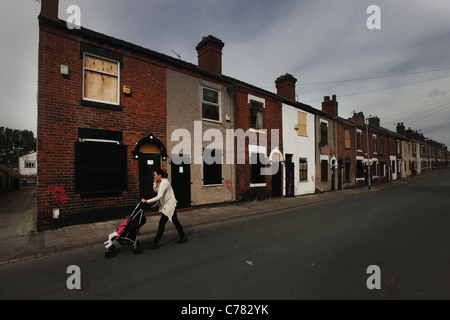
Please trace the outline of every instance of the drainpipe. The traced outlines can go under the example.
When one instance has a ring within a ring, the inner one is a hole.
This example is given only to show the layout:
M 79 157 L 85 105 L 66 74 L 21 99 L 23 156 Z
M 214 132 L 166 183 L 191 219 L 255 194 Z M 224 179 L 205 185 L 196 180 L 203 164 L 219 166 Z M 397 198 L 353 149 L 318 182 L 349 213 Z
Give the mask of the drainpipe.
M 369 157 L 369 149 L 370 151 L 369 145 L 368 128 L 368 121 L 370 117 L 366 119 L 366 132 L 367 150 L 367 157 L 368 175 L 368 190 L 371 190 L 371 173 Z

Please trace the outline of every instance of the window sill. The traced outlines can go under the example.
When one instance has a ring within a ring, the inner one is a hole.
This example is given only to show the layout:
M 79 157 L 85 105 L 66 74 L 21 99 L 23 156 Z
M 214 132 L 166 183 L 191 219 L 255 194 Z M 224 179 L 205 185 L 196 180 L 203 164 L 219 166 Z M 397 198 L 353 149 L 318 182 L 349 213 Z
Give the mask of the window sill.
M 80 105 L 94 107 L 106 109 L 121 111 L 122 110 L 122 106 L 121 105 L 117 105 L 99 102 L 87 100 L 82 99 L 81 101 L 80 99 Z
M 221 124 L 223 123 L 219 120 L 210 119 L 206 118 L 202 118 L 202 122 L 203 121 L 212 123 Z
M 250 187 L 266 187 L 266 183 L 252 183 L 251 182 Z

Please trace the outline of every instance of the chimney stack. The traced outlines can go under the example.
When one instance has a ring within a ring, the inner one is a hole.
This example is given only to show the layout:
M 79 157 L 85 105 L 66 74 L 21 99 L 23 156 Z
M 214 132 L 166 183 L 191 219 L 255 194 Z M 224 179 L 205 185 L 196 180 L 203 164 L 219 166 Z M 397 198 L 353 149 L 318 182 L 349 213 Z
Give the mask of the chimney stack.
M 211 72 L 219 74 L 222 74 L 222 51 L 224 44 L 221 40 L 211 35 L 207 36 L 208 37 L 203 37 L 201 42 L 197 45 L 196 49 L 198 53 L 198 66 Z
M 402 121 L 401 123 L 397 123 L 397 125 L 396 129 L 397 133 L 402 134 L 400 135 L 405 135 L 405 127 Z
M 353 122 L 361 125 L 365 125 L 365 117 L 363 112 L 356 113 L 356 111 L 351 118 L 348 119 Z
M 41 10 L 40 14 L 51 18 L 58 19 L 59 1 L 60 0 L 41 0 Z
M 297 80 L 297 79 L 290 74 L 286 73 L 286 74 L 277 78 L 275 82 L 277 90 L 277 94 L 283 97 L 292 101 L 296 101 L 295 96 L 295 87 Z
M 374 128 L 379 128 L 380 126 L 380 118 L 379 118 L 375 116 L 376 117 L 369 118 L 369 126 L 376 127 Z
M 322 111 L 337 117 L 338 115 L 338 103 L 336 99 L 336 95 L 333 95 L 331 101 L 329 96 L 324 96 L 324 100 L 322 103 Z

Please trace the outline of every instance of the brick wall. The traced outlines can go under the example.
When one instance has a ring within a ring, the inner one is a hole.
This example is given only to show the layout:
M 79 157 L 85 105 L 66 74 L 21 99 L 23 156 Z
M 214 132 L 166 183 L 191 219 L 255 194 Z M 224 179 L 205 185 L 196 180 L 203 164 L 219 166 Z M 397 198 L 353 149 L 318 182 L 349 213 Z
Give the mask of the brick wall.
M 90 219 L 95 220 L 97 215 L 127 214 L 129 209 L 139 200 L 139 174 L 138 163 L 131 154 L 137 141 L 151 132 L 166 144 L 166 71 L 165 67 L 143 56 L 120 48 L 115 48 L 93 38 L 83 37 L 79 34 L 47 21 L 41 18 L 40 25 L 38 97 L 38 192 L 37 196 L 38 206 L 38 224 L 41 229 L 53 226 L 54 222 L 71 224 L 81 219 L 85 222 Z M 83 198 L 74 190 L 74 146 L 78 139 L 78 128 L 86 128 L 121 131 L 123 135 L 123 144 L 127 146 L 127 190 L 118 196 Z M 83 82 L 83 61 L 79 52 L 81 42 L 123 55 L 123 67 L 120 71 L 120 88 L 127 84 L 131 89 L 131 96 L 124 96 L 120 90 L 121 111 L 81 105 Z M 63 219 L 53 222 L 52 213 L 54 208 L 59 208 Z M 64 194 L 64 200 L 58 199 L 52 191 L 56 185 Z M 59 71 L 62 64 L 69 66 L 69 76 L 62 76 Z
M 248 102 L 248 95 L 250 94 L 265 99 L 264 118 L 264 129 L 267 129 L 267 149 L 266 156 L 270 156 L 272 142 L 271 139 L 271 129 L 279 129 L 279 149 L 282 153 L 283 148 L 282 141 L 282 105 L 281 101 L 269 96 L 265 96 L 242 88 L 236 91 L 236 121 L 235 128 L 241 128 L 245 133 L 250 127 L 250 106 Z M 249 158 L 248 140 L 247 138 L 245 146 L 236 146 L 236 153 L 239 154 L 239 148 L 245 147 L 245 164 L 236 164 L 237 194 L 237 201 L 245 201 L 257 199 L 263 199 L 270 198 L 272 193 L 272 176 L 266 175 L 266 187 L 250 187 L 251 177 L 251 168 Z M 259 142 L 259 133 L 258 140 Z

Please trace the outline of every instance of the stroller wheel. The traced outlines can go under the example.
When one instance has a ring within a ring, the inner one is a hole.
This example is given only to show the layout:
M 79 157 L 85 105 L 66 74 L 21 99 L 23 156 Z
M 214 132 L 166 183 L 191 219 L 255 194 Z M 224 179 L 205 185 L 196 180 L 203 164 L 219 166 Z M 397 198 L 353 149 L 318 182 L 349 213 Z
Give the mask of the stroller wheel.
M 105 256 L 105 258 L 113 258 L 115 255 L 113 251 L 108 251 L 110 250 L 106 251 Z
M 143 251 L 141 247 L 135 247 L 133 251 L 134 255 L 139 255 L 143 253 Z

